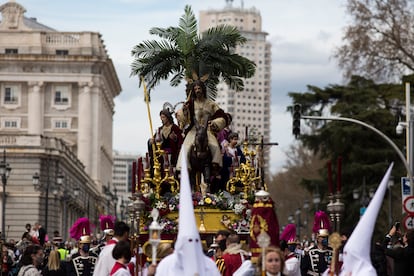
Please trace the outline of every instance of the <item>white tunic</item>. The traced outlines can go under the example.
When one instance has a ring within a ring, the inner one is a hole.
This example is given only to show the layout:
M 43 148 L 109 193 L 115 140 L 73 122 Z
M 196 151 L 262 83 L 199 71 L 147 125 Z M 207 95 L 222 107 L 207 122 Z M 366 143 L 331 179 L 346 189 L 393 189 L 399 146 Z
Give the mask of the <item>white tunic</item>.
M 287 258 L 285 261 L 285 266 L 284 271 L 283 273 L 288 276 L 301 276 L 300 266 L 300 262 L 299 259 L 294 256 L 293 257 Z
M 179 263 L 177 256 L 178 255 L 174 253 L 162 259 L 162 260 L 157 267 L 155 276 L 170 276 L 174 275 L 181 276 L 194 276 L 192 275 L 185 275 L 183 268 Z M 216 265 L 213 260 L 206 256 L 202 256 L 205 258 L 205 271 L 199 271 L 198 274 L 200 276 L 220 276 L 220 273 Z M 189 255 L 188 261 L 191 262 L 191 258 Z M 182 265 L 186 265 L 185 263 Z

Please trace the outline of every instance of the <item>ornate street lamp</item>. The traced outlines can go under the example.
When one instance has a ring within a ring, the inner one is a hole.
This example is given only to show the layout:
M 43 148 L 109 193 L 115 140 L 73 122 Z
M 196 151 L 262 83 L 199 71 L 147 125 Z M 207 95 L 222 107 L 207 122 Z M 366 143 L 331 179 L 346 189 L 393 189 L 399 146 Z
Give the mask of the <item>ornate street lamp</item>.
M 301 230 L 300 232 L 301 224 L 301 209 L 299 208 L 297 208 L 296 212 L 295 210 L 295 214 L 297 217 L 297 235 L 299 238 L 299 242 L 301 239 Z
M 112 199 L 114 203 L 114 216 L 117 217 L 117 207 L 118 201 L 117 190 L 114 186 L 114 194 L 112 195 Z
M 390 177 L 387 185 L 389 198 L 388 200 L 389 202 L 389 211 L 388 209 L 389 215 L 389 226 L 390 228 L 393 224 L 393 217 L 392 212 L 393 214 L 392 207 L 392 188 L 394 185 L 394 178 L 392 177 Z
M 50 179 L 48 174 L 47 176 L 46 187 L 40 180 L 40 176 L 38 172 L 35 172 L 35 173 L 32 178 L 32 182 L 35 189 L 35 190 L 45 192 L 45 222 L 44 227 L 47 232 L 48 226 L 48 212 L 49 206 L 48 206 L 50 183 Z M 60 188 L 63 182 L 64 177 L 62 173 L 59 172 L 56 178 L 56 185 L 53 185 L 53 189 L 52 193 L 56 196 L 59 192 L 59 188 Z
M 363 179 L 362 188 L 360 189 L 357 188 L 353 190 L 353 199 L 358 200 L 356 199 L 360 199 L 360 215 L 361 217 L 364 213 L 366 209 L 366 208 L 369 204 L 369 203 L 375 192 L 375 190 L 374 188 L 370 188 L 368 191 L 368 196 L 367 194 L 366 187 L 365 176 Z
M 356 187 L 354 190 L 353 188 L 353 199 L 355 200 L 359 199 L 359 191 Z
M 321 198 L 319 192 L 317 192 L 313 194 L 313 203 L 315 207 L 315 211 L 318 211 L 319 207 L 319 203 L 321 202 Z
M 340 225 L 342 217 L 342 213 L 343 214 L 345 210 L 345 206 L 343 202 L 341 200 L 342 196 L 340 191 L 336 191 L 338 193 L 329 195 L 329 202 L 327 205 L 327 211 L 330 216 L 330 219 L 333 223 L 335 232 L 340 232 Z
M 295 223 L 295 220 L 293 214 L 290 214 L 288 217 L 288 223 Z
M 77 186 L 76 185 L 73 191 L 75 197 L 78 197 L 80 193 L 80 188 Z
M 6 224 L 5 220 L 6 200 L 6 189 L 7 181 L 10 175 L 10 173 L 12 169 L 8 163 L 6 161 L 6 151 L 4 148 L 3 155 L 3 159 L 0 163 L 0 174 L 2 181 L 3 188 L 2 195 L 2 229 L 1 238 L 4 242 L 6 241 L 6 237 L 5 224 Z
M 106 198 L 107 206 L 107 213 L 110 214 L 110 202 L 113 198 L 113 196 L 110 190 L 110 185 L 108 182 L 108 186 L 103 186 L 105 198 Z
M 122 222 L 125 218 L 124 219 L 125 213 L 125 211 L 124 210 L 126 206 L 125 203 L 124 199 L 122 199 L 121 201 L 120 208 L 121 214 L 121 218 Z
M 306 236 L 308 233 L 308 227 L 309 223 L 308 218 L 309 209 L 310 207 L 309 200 L 305 200 L 303 207 L 303 208 L 305 212 L 305 222 L 304 220 L 303 224 L 305 227 Z

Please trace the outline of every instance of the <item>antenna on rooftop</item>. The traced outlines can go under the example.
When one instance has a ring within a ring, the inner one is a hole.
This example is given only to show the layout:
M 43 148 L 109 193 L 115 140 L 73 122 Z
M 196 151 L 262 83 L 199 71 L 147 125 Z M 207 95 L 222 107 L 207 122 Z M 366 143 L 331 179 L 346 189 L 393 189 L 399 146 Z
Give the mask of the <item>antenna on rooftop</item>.
M 244 2 L 245 1 L 241 0 L 241 9 L 244 9 Z
M 226 0 L 226 6 L 227 8 L 231 8 L 232 6 L 233 0 Z

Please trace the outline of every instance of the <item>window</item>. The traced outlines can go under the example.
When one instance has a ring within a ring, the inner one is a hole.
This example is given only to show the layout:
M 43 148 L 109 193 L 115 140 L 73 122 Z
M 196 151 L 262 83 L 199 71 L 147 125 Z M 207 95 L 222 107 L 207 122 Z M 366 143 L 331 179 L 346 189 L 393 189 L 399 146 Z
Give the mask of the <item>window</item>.
M 54 89 L 54 100 L 53 98 L 54 105 L 61 106 L 66 106 L 70 104 L 70 90 L 69 86 L 65 86 L 61 85 L 62 86 L 55 86 Z
M 56 50 L 56 55 L 63 55 L 64 56 L 69 54 L 69 51 L 67 50 Z
M 20 105 L 21 89 L 20 85 L 16 84 L 9 84 L 5 83 L 1 85 L 1 103 L 5 108 L 10 109 L 14 109 L 19 107 Z
M 55 129 L 69 129 L 70 127 L 70 119 L 52 119 L 52 127 Z
M 20 118 L 2 118 L 1 120 L 1 124 L 2 128 L 7 129 L 15 129 L 20 128 Z
M 67 122 L 65 121 L 56 121 L 55 124 L 55 128 L 67 128 L 68 126 Z
M 61 84 L 59 85 L 53 85 L 52 88 L 51 98 L 52 106 L 53 107 L 58 110 L 66 110 L 70 108 L 72 99 L 71 98 L 71 85 L 69 84 Z
M 5 52 L 5 54 L 18 54 L 18 49 L 14 49 L 13 47 L 13 49 L 9 48 L 8 50 L 6 47 Z
M 55 101 L 54 99 L 55 104 L 60 105 L 64 105 L 68 104 L 68 99 L 69 98 L 65 97 L 64 93 L 61 92 L 63 91 L 58 91 L 60 90 L 56 91 L 55 92 Z
M 14 87 L 5 87 L 4 94 L 4 103 L 7 104 L 17 104 L 18 102 L 18 98 L 13 88 Z
M 5 121 L 5 128 L 17 128 L 17 121 Z

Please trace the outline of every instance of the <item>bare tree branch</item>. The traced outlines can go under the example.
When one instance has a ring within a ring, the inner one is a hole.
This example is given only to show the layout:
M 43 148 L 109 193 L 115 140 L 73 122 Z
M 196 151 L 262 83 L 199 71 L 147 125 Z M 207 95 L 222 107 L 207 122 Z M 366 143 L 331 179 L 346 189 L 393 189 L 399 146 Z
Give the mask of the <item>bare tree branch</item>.
M 347 7 L 348 12 L 352 19 L 352 23 L 346 29 L 343 38 L 344 44 L 337 48 L 334 54 L 338 61 L 340 68 L 344 70 L 344 76 L 348 78 L 353 75 L 358 74 L 377 80 L 391 80 L 400 79 L 401 74 L 411 74 L 414 70 L 414 5 L 413 1 L 401 0 L 348 0 Z

